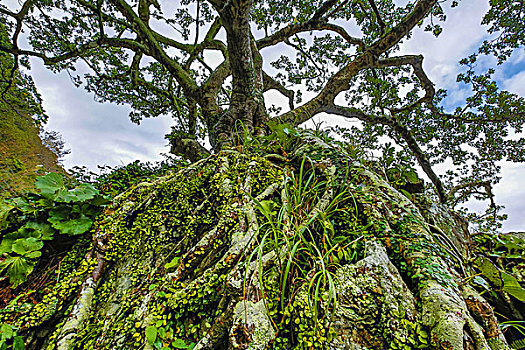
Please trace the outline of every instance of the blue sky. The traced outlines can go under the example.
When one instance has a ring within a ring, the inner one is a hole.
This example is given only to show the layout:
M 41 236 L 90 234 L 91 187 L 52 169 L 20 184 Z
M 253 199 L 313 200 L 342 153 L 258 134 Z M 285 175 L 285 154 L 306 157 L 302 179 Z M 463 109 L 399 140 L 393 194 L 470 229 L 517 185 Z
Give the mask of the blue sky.
M 44 106 L 50 118 L 47 128 L 60 131 L 71 153 L 63 161 L 67 169 L 77 165 L 84 165 L 96 171 L 96 165 L 123 165 L 138 159 L 142 161 L 162 160 L 161 154 L 169 151 L 164 135 L 169 132 L 172 121 L 167 117 L 143 120 L 140 125 L 132 124 L 128 117 L 129 109 L 125 106 L 97 103 L 89 93 L 74 87 L 66 73 L 53 74 L 45 69 L 39 61 L 33 60 L 31 73 L 44 100 Z M 474 52 L 479 45 L 487 36 L 484 28 L 480 26 L 481 19 L 488 7 L 488 1 L 463 1 L 458 8 L 450 10 L 446 5 L 448 18 L 442 34 L 436 39 L 431 34 L 420 29 L 416 30 L 412 38 L 403 45 L 402 53 L 424 54 L 424 67 L 437 88 L 445 88 L 449 90 L 449 103 L 454 103 L 464 99 L 469 92 L 455 83 L 457 74 L 461 68 L 458 63 L 460 59 Z M 525 210 L 525 204 L 522 199 L 525 195 L 525 166 L 505 163 L 502 170 L 503 179 L 495 188 L 496 200 L 507 207 L 506 211 L 509 215 L 509 219 L 504 226 L 505 231 L 525 231 L 525 220 L 522 214 Z M 496 76 L 501 87 L 524 96 L 525 92 L 525 50 L 521 49 L 498 72 Z M 343 124 L 342 120 L 329 118 L 328 123 Z M 276 94 L 267 96 L 267 102 L 272 102 Z M 272 57 L 276 54 L 268 52 Z

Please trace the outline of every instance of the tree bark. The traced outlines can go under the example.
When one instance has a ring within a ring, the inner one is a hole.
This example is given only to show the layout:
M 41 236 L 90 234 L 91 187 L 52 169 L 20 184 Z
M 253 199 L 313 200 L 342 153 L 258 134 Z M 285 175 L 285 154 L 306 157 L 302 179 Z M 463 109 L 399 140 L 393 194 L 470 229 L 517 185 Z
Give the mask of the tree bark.
M 256 44 L 251 32 L 250 21 L 250 11 L 254 1 L 239 0 L 235 1 L 228 1 L 215 7 L 219 14 L 227 35 L 227 43 L 232 80 L 232 90 L 228 114 L 224 114 L 224 121 L 219 121 L 216 132 L 220 143 L 225 143 L 230 137 L 233 128 L 237 133 L 247 132 L 252 135 L 257 127 L 261 127 L 266 120 L 266 110 L 263 95 L 263 82 L 262 57 L 258 51 Z

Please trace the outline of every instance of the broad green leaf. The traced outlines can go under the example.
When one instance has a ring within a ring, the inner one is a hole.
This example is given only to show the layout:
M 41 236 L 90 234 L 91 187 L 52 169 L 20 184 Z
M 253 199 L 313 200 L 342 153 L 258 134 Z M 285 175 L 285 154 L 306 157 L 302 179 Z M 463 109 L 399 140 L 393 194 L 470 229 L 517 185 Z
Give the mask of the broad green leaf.
M 0 202 L 0 232 L 8 227 L 8 218 L 10 213 L 14 208 L 15 207 L 4 202 Z
M 84 202 L 92 199 L 97 196 L 99 192 L 93 185 L 89 184 L 82 184 L 71 190 L 64 189 L 60 189 L 57 193 L 55 199 L 56 201 L 61 202 L 69 203 L 74 202 Z
M 27 199 L 21 197 L 17 197 L 12 200 L 12 202 L 16 207 L 16 208 L 24 213 L 33 213 L 37 211 L 37 209 L 31 205 Z
M 416 173 L 412 170 L 409 170 L 411 171 L 406 172 L 405 176 L 408 182 L 415 184 L 419 182 L 420 181 Z
M 81 218 L 62 221 L 56 221 L 52 222 L 52 226 L 59 231 L 64 234 L 73 235 L 79 235 L 84 233 L 88 231 L 92 225 L 93 221 L 89 218 L 84 216 L 79 217 Z M 52 220 L 47 220 L 50 221 Z
M 174 348 L 181 349 L 187 349 L 188 347 L 185 342 L 181 339 L 177 339 L 179 338 L 175 339 L 174 339 L 171 344 Z
M 39 239 L 32 237 L 28 238 L 22 238 L 17 240 L 13 243 L 12 248 L 13 252 L 18 253 L 16 254 L 24 255 L 31 252 L 39 250 L 43 247 L 43 242 Z
M 20 256 L 13 257 L 11 256 L 7 256 L 4 261 L 0 262 L 0 271 L 7 269 L 7 273 L 14 288 L 15 288 L 20 284 L 26 281 L 26 277 L 33 271 L 34 265 L 34 261 L 28 260 L 24 257 Z
M 44 240 L 49 240 L 53 239 L 53 234 L 54 236 L 55 231 L 50 224 L 46 223 L 40 223 L 32 221 L 25 223 L 25 225 L 21 228 L 25 228 L 27 230 L 33 230 L 38 233 L 38 236 L 35 237 Z
M 22 336 L 15 336 L 13 340 L 13 350 L 23 350 L 25 349 L 25 345 L 24 340 Z
M 157 328 L 154 326 L 148 326 L 146 329 L 146 338 L 149 344 L 152 345 L 154 344 L 157 337 Z
M 24 254 L 25 257 L 29 259 L 36 259 L 40 257 L 42 253 L 41 251 L 35 251 L 28 253 Z
M 99 192 L 93 185 L 85 183 L 78 186 L 72 190 L 71 191 L 76 197 L 76 201 L 83 202 L 93 199 Z
M 503 281 L 501 275 L 501 271 L 488 259 L 483 257 L 479 257 L 473 262 L 480 270 L 487 279 L 499 288 L 503 286 Z
M 110 199 L 99 194 L 89 201 L 90 204 L 94 206 L 99 206 L 107 204 L 110 202 Z
M 10 253 L 14 250 L 12 250 L 12 246 L 14 242 L 17 239 L 4 237 L 1 242 L 0 245 L 0 256 L 5 253 Z
M 0 339 L 4 340 L 5 339 L 10 339 L 12 338 L 14 333 L 11 325 L 4 323 L 3 323 L 0 328 Z
M 78 201 L 76 196 L 71 190 L 63 189 L 59 189 L 56 194 L 54 198 L 56 202 L 60 202 L 67 203 Z
M 517 299 L 523 302 L 525 302 L 525 289 L 523 289 L 517 279 L 513 276 L 505 272 L 502 272 L 502 278 L 504 283 L 503 290 L 505 291 Z
M 71 208 L 68 206 L 62 205 L 49 211 L 48 223 L 49 222 L 53 224 L 57 222 L 64 221 L 68 219 L 71 212 Z
M 63 176 L 59 174 L 55 173 L 50 173 L 43 176 L 38 176 L 35 183 L 35 187 L 40 190 L 41 194 L 47 197 L 56 193 L 59 189 L 63 189 L 64 185 Z

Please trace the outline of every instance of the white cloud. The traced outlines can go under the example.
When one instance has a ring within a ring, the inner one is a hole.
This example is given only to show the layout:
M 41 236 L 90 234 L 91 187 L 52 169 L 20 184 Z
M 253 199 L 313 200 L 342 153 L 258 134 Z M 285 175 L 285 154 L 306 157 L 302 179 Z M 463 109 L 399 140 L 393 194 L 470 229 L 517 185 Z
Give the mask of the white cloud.
M 503 88 L 508 91 L 517 94 L 521 96 L 525 96 L 525 70 L 524 70 L 519 73 L 504 81 L 502 85 Z
M 71 154 L 65 157 L 64 163 L 67 169 L 77 165 L 84 165 L 93 170 L 97 170 L 97 164 L 117 165 L 126 164 L 137 159 L 144 161 L 157 160 L 161 158 L 160 153 L 165 153 L 169 151 L 164 135 L 170 131 L 171 119 L 167 117 L 143 120 L 139 126 L 131 123 L 128 116 L 129 107 L 96 103 L 91 95 L 84 90 L 75 88 L 66 73 L 54 74 L 44 69 L 39 62 L 33 62 L 33 68 L 32 73 L 37 86 L 43 97 L 44 107 L 50 117 L 47 127 L 60 132 L 66 143 L 66 147 L 71 149 Z

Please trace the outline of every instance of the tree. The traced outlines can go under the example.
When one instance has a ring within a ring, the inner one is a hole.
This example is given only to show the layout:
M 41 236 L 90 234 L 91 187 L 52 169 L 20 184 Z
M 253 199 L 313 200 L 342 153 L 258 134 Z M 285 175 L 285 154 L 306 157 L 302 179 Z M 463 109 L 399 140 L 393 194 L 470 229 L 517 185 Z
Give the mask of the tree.
M 131 119 L 138 123 L 141 119 L 166 114 L 172 115 L 177 124 L 170 136 L 173 151 L 194 160 L 207 151 L 197 142 L 207 137 L 214 149 L 243 141 L 231 137 L 235 129 L 264 134 L 267 121 L 273 118 L 296 125 L 324 112 L 360 120 L 365 124 L 365 139 L 375 141 L 367 147 L 378 148 L 377 138 L 386 135 L 405 148 L 432 181 L 441 202 L 461 202 L 468 194 L 477 193 L 486 198 L 492 196 L 486 185 L 497 181 L 497 160 L 523 161 L 523 139 L 506 137 L 513 131 L 519 134 L 524 116 L 523 98 L 499 90 L 490 70 L 484 74 L 475 69 L 476 54 L 461 62 L 471 68 L 458 79 L 472 86 L 471 96 L 453 112 L 447 112 L 441 104 L 447 92 L 435 88 L 423 69 L 423 57 L 418 55 L 399 55 L 400 44 L 419 26 L 438 35 L 443 31 L 437 22 L 446 20 L 442 5 L 458 6 L 458 1 L 440 2 L 436 0 L 396 2 L 392 1 L 303 1 L 293 4 L 277 1 L 183 1 L 177 6 L 145 0 L 129 2 L 122 0 L 95 1 L 83 0 L 41 2 L 25 1 L 18 10 L 1 7 L 0 11 L 6 23 L 12 40 L 1 44 L 0 50 L 21 57 L 39 57 L 50 69 L 74 71 L 76 62 L 83 61 L 90 69 L 84 77 L 74 76 L 76 85 L 84 84 L 101 101 L 131 104 Z M 479 53 L 496 55 L 501 62 L 523 44 L 522 5 L 520 1 L 493 1 L 483 23 L 491 25 L 489 33 L 502 33 L 494 40 L 485 42 Z M 274 88 L 289 99 L 290 110 L 271 117 L 262 93 Z M 446 160 L 469 165 L 450 173 L 444 184 L 431 166 Z M 268 48 L 285 46 L 294 51 L 265 66 L 264 53 Z M 301 96 L 296 84 L 303 84 L 311 97 L 299 107 Z M 20 48 L 21 31 L 27 31 L 30 49 Z M 205 53 L 218 51 L 222 57 L 216 62 L 210 62 Z
M 508 138 L 509 131 L 521 132 L 525 105 L 522 98 L 497 89 L 492 70 L 481 72 L 475 64 L 480 54 L 495 54 L 501 62 L 523 43 L 521 1 L 493 1 L 485 20 L 499 36 L 463 62 L 467 69 L 458 79 L 472 87 L 472 95 L 452 113 L 441 104 L 447 93 L 436 89 L 423 69 L 423 56 L 399 54 L 400 44 L 419 25 L 439 36 L 445 1 L 339 0 L 289 2 L 233 0 L 185 1 L 170 11 L 169 2 L 116 0 L 24 1 L 19 9 L 0 8 L 12 40 L 1 44 L 0 49 L 16 57 L 35 56 L 54 69 L 74 70 L 80 60 L 91 69 L 83 78 L 73 77 L 101 100 L 132 105 L 132 120 L 169 113 L 179 122 L 170 137 L 173 149 L 194 161 L 173 174 L 135 186 L 118 197 L 93 226 L 92 235 L 78 241 L 70 254 L 61 244 L 39 245 L 44 254 L 27 282 L 18 287 L 22 297 L 10 299 L 1 320 L 20 329 L 30 348 L 188 348 L 193 341 L 197 349 L 285 348 L 373 348 L 508 349 L 494 310 L 505 317 L 523 321 L 522 263 L 513 259 L 525 250 L 522 236 L 498 236 L 498 250 L 491 251 L 493 235 L 471 237 L 464 220 L 448 208 L 472 194 L 491 198 L 491 184 L 497 181 L 497 160 L 523 161 L 523 139 Z M 29 201 L 13 202 L 1 211 L 2 247 L 13 256 L 1 266 L 40 254 L 22 247 L 18 240 L 39 240 L 49 228 L 69 216 L 58 209 L 41 216 L 34 214 L 42 204 L 63 208 L 65 190 L 46 187 Z M 364 128 L 345 131 L 351 143 L 340 144 L 320 133 L 294 128 L 321 112 L 362 120 Z M 290 110 L 273 116 L 266 106 L 263 93 L 274 88 L 289 99 Z M 295 50 L 294 58 L 284 55 L 273 63 L 271 73 L 264 63 L 264 49 L 279 45 Z M 415 160 L 431 180 L 439 203 L 431 202 L 411 166 Z M 459 167 L 440 179 L 431 166 L 449 159 Z M 384 160 L 362 159 L 360 148 L 384 150 Z M 299 90 L 285 86 L 302 83 L 313 96 L 301 105 Z M 379 136 L 390 136 L 404 151 L 379 143 Z M 200 143 L 206 135 L 215 151 L 210 157 Z M 28 33 L 30 49 L 19 44 L 22 28 Z M 211 63 L 204 54 L 217 50 L 223 58 Z M 49 279 L 50 269 L 62 270 L 55 279 Z M 490 214 L 496 219 L 498 207 L 492 202 Z M 82 215 L 83 205 L 75 205 L 75 217 Z M 43 293 L 31 303 L 32 289 Z

